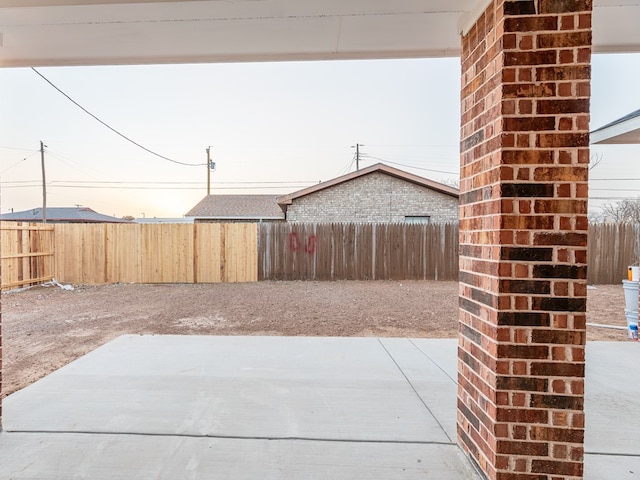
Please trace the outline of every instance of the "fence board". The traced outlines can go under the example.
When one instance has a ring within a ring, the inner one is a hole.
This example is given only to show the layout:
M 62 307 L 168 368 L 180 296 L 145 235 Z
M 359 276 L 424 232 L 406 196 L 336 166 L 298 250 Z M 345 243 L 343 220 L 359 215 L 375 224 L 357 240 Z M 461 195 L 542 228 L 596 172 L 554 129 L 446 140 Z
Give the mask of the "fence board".
M 590 225 L 589 230 L 588 253 L 588 284 L 617 284 L 627 277 L 627 270 L 628 266 L 638 262 L 640 258 L 640 227 L 639 225 L 605 223 Z
M 0 246 L 1 254 L 0 267 L 2 271 L 2 289 L 24 287 L 51 280 L 54 275 L 54 230 L 52 225 L 8 222 L 0 222 Z
M 285 223 L 271 224 L 266 223 L 259 226 L 259 279 L 288 280 L 352 280 L 391 279 L 395 280 L 412 279 L 457 279 L 457 225 L 359 224 L 289 224 Z

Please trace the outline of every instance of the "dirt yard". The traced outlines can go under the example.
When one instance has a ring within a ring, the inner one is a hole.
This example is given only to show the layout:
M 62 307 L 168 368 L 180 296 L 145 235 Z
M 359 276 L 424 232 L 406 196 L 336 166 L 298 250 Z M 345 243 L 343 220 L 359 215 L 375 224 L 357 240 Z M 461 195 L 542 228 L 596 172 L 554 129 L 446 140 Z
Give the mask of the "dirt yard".
M 9 394 L 29 384 L 99 346 L 123 334 L 255 335 L 368 336 L 398 336 L 452 338 L 457 334 L 457 282 L 408 281 L 404 282 L 352 282 L 263 282 L 246 284 L 74 286 L 72 292 L 54 286 L 2 293 L 2 346 L 4 358 L 3 396 Z M 588 291 L 588 322 L 625 326 L 623 288 L 613 284 Z M 627 340 L 625 331 L 588 327 L 587 340 Z

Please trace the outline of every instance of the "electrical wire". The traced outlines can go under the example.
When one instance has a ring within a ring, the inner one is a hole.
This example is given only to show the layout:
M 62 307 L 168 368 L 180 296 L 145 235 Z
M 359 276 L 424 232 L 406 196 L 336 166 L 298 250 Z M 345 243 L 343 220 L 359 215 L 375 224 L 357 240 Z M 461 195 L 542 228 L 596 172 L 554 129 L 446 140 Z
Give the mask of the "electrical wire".
M 83 189 L 94 190 L 98 189 L 119 190 L 200 190 L 204 187 L 204 183 L 196 186 L 176 186 L 172 185 L 164 186 L 157 185 L 155 186 L 133 185 L 101 185 L 79 184 L 71 184 L 56 182 L 47 182 L 47 189 Z M 224 186 L 216 185 L 216 190 L 284 190 L 304 188 L 309 184 L 302 185 L 296 184 L 283 184 L 275 186 Z M 25 188 L 41 188 L 41 183 L 33 182 L 29 184 L 9 185 L 2 183 L 2 188 L 6 189 Z
M 37 70 L 33 67 L 31 69 L 56 90 L 83 111 L 107 128 L 134 145 L 151 154 L 166 161 L 185 166 L 206 166 L 206 163 L 200 163 L 196 164 L 183 162 L 172 159 L 155 152 L 135 141 L 112 127 L 82 106 L 54 84 Z
M 98 177 L 91 174 L 78 167 L 75 162 L 61 154 L 47 150 L 47 152 L 50 156 L 55 158 L 72 169 L 77 171 L 87 176 L 98 180 Z
M 11 169 L 16 166 L 25 161 L 32 156 L 38 153 L 38 151 L 34 151 L 33 153 L 24 158 L 8 167 L 0 172 L 0 174 L 1 174 Z
M 627 188 L 629 189 L 621 188 L 591 188 L 588 190 L 593 191 L 610 191 L 631 192 L 640 192 L 640 189 L 634 188 Z
M 369 144 L 368 142 L 367 147 L 385 147 L 416 148 L 457 148 L 460 146 L 456 144 L 443 144 L 421 145 L 414 145 L 398 144 L 394 145 L 390 144 L 384 145 Z
M 591 196 L 590 195 L 589 200 L 619 200 L 632 199 L 636 199 L 639 197 L 627 196 L 607 197 L 601 197 Z
M 198 186 L 187 186 L 183 187 L 177 186 L 168 186 L 164 187 L 154 186 L 121 186 L 79 185 L 53 184 L 47 184 L 47 188 L 65 188 L 88 189 L 111 189 L 134 190 L 200 190 L 204 188 L 204 185 Z M 227 186 L 227 187 L 215 185 L 216 190 L 260 190 L 277 189 L 302 188 L 309 185 L 292 185 L 270 186 L 238 187 Z M 8 189 L 13 187 L 4 187 Z
M 589 181 L 640 181 L 640 178 L 590 178 Z
M 33 151 L 37 152 L 40 150 L 35 150 L 32 148 L 25 148 L 12 146 L 0 145 L 0 148 L 5 149 L 15 150 L 22 151 Z
M 203 185 L 207 182 L 197 181 L 93 181 L 71 180 L 54 180 L 47 183 L 50 184 L 58 183 L 73 184 L 120 184 L 145 185 L 164 185 L 168 184 L 173 185 Z M 215 185 L 237 185 L 241 186 L 248 185 L 281 185 L 302 184 L 315 185 L 317 182 L 307 181 L 251 181 L 235 182 L 217 181 Z M 17 180 L 15 181 L 11 181 L 3 182 L 3 184 L 36 183 L 41 182 L 38 180 Z
M 426 171 L 438 173 L 456 175 L 460 174 L 457 172 L 445 171 L 414 166 L 391 161 L 386 159 L 384 159 L 370 155 L 366 154 L 361 154 L 361 157 L 368 158 L 395 165 Z

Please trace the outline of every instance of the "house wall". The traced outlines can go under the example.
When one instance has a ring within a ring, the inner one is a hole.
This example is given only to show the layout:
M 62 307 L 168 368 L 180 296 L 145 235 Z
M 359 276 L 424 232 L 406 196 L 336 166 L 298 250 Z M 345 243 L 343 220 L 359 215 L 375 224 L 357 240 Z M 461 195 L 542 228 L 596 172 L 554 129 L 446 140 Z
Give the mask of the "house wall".
M 383 222 L 405 222 L 405 216 L 430 216 L 432 224 L 458 221 L 458 198 L 423 187 L 380 172 L 372 173 L 296 199 L 287 208 L 287 222 L 362 222 L 366 223 Z

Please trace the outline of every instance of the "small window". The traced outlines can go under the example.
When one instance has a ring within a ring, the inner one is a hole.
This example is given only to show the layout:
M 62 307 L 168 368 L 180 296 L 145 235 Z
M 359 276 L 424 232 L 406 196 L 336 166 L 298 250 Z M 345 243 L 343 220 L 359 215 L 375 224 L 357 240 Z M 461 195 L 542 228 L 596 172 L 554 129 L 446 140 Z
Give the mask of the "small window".
M 429 224 L 431 221 L 431 217 L 429 216 L 405 216 L 405 223 L 412 224 Z

